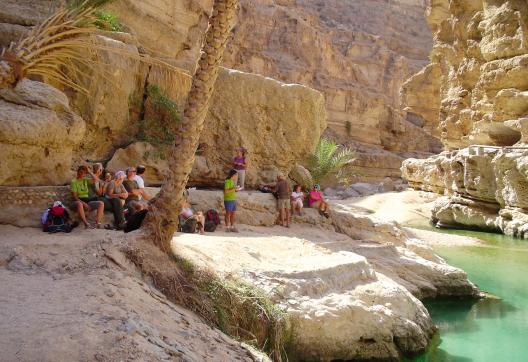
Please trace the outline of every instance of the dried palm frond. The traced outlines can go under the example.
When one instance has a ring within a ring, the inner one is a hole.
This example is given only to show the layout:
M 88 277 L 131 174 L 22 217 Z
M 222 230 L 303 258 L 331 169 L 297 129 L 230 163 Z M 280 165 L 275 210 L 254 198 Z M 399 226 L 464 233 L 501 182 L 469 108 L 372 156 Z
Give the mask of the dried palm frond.
M 99 53 L 104 51 L 121 55 L 151 64 L 173 69 L 174 67 L 162 61 L 125 50 L 104 45 L 97 41 L 95 36 L 99 31 L 95 25 L 96 19 L 93 14 L 101 4 L 109 2 L 108 0 L 76 0 L 69 3 L 68 7 L 59 9 L 47 19 L 37 26 L 22 40 L 14 43 L 0 53 L 0 88 L 14 87 L 19 80 L 28 76 L 40 76 L 45 81 L 53 84 L 57 83 L 84 93 L 88 92 L 84 85 L 89 78 L 91 72 L 96 66 L 100 72 L 105 72 L 104 67 L 100 60 Z

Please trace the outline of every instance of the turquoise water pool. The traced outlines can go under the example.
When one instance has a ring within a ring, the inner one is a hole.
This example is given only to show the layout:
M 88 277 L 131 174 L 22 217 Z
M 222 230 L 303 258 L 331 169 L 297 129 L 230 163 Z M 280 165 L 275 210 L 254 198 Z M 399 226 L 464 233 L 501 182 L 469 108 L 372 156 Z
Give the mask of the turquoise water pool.
M 487 299 L 476 301 L 442 300 L 425 303 L 440 331 L 439 335 L 435 337 L 428 352 L 412 361 L 436 362 L 445 361 L 507 362 L 528 361 L 528 241 L 521 240 L 497 234 L 452 230 L 442 230 L 441 233 L 451 233 L 476 237 L 486 242 L 484 246 L 444 247 L 434 248 L 450 264 L 461 268 L 467 272 L 470 279 L 483 290 L 496 296 L 501 299 Z

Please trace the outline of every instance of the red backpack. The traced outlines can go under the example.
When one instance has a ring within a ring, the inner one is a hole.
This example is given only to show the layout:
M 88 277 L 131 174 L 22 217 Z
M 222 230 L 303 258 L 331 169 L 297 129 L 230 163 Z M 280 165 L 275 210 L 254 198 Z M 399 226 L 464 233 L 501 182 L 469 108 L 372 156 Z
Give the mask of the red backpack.
M 207 232 L 213 232 L 217 229 L 216 228 L 220 223 L 220 217 L 218 211 L 215 209 L 211 209 L 206 212 L 205 217 L 205 221 L 204 230 Z

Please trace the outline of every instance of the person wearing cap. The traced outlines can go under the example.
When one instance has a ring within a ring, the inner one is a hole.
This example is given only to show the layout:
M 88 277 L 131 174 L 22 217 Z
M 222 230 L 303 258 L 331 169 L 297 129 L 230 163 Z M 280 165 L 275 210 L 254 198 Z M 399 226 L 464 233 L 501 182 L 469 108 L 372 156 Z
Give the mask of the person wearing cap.
M 132 213 L 143 210 L 147 208 L 147 203 L 141 200 L 140 198 L 143 193 L 135 179 L 136 173 L 136 169 L 133 167 L 129 167 L 126 172 L 126 179 L 122 182 L 125 188 L 128 193 L 125 203 L 125 207 Z
M 288 183 L 283 175 L 279 174 L 277 177 L 277 181 L 275 187 L 275 191 L 277 195 L 278 201 L 277 199 L 278 205 L 279 213 L 282 226 L 286 227 L 290 227 L 291 218 L 290 211 L 291 206 L 290 201 L 291 189 Z
M 124 213 L 123 206 L 125 201 L 128 197 L 128 193 L 126 189 L 123 184 L 124 179 L 125 180 L 126 176 L 125 172 L 121 171 L 117 171 L 115 175 L 114 180 L 110 181 L 106 186 L 105 191 L 105 198 L 108 204 L 110 204 L 114 217 L 114 228 L 119 230 L 123 229 L 124 225 Z M 111 227 L 105 226 L 109 229 Z
M 239 147 L 236 151 L 236 155 L 233 160 L 233 166 L 236 171 L 237 169 L 238 175 L 238 185 L 240 186 L 240 190 L 243 190 L 245 186 L 245 178 L 247 163 L 246 156 L 246 152 L 245 148 L 241 147 Z
M 146 200 L 150 200 L 150 196 L 145 192 L 145 185 L 144 180 L 142 175 L 146 172 L 146 167 L 142 165 L 138 165 L 136 168 L 136 174 L 134 178 L 134 179 L 137 183 L 139 188 L 142 192 L 140 196 L 140 199 Z
M 74 201 L 74 206 L 86 228 L 93 227 L 88 223 L 85 211 L 97 211 L 95 227 L 100 228 L 102 219 L 104 215 L 104 203 L 96 198 L 90 196 L 90 184 L 95 183 L 94 178 L 90 179 L 87 178 L 88 170 L 87 166 L 80 166 L 77 171 L 77 176 L 71 182 L 70 187 Z
M 328 212 L 329 208 L 328 204 L 324 199 L 320 191 L 320 184 L 315 184 L 311 192 L 309 194 L 309 205 L 311 208 L 315 208 L 326 217 L 328 218 L 329 216 Z

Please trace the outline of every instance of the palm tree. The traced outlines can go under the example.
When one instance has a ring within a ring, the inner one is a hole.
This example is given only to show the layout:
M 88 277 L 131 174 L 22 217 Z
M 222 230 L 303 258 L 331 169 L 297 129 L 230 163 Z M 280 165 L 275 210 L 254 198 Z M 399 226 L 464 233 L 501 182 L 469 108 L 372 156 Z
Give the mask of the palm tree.
M 349 166 L 350 162 L 355 158 L 356 152 L 349 148 L 340 146 L 333 141 L 323 137 L 319 142 L 314 153 L 310 159 L 308 168 L 315 183 L 321 183 L 326 177 L 334 175 L 339 183 L 346 183 L 348 178 L 352 176 L 350 173 Z
M 153 202 L 151 211 L 148 215 L 145 228 L 148 236 L 153 238 L 156 245 L 166 252 L 170 252 L 170 242 L 177 229 L 179 215 L 183 198 L 183 193 L 193 166 L 200 135 L 203 129 L 206 114 L 218 74 L 219 68 L 234 21 L 238 0 L 214 0 L 213 8 L 201 53 L 193 79 L 192 85 L 185 107 L 183 119 L 175 133 L 175 141 L 169 156 L 169 167 L 170 173 L 164 182 L 160 192 Z

